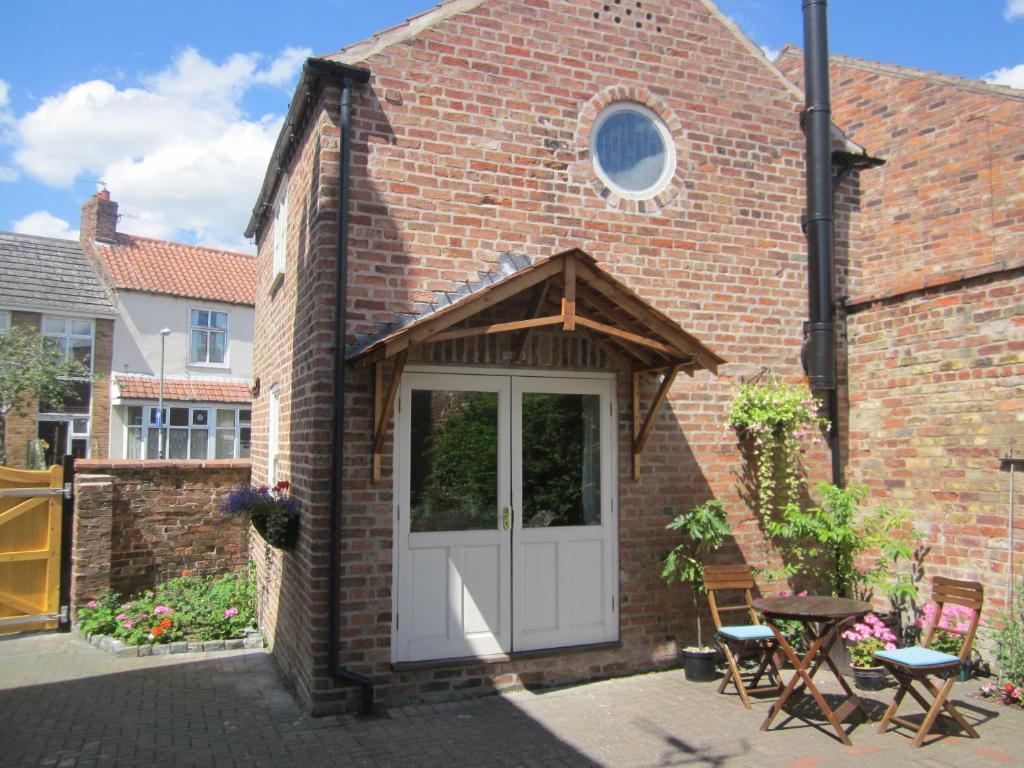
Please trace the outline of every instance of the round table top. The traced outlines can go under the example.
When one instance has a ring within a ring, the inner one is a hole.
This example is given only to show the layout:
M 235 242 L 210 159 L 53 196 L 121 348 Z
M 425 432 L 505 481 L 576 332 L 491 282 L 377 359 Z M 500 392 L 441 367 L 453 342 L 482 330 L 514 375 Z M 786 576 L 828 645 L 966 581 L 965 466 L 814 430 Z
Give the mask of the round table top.
M 812 620 L 822 621 L 826 620 L 867 614 L 874 609 L 870 603 L 856 599 L 827 596 L 790 596 L 786 597 L 760 598 L 752 601 L 753 607 L 768 616 L 785 619 Z

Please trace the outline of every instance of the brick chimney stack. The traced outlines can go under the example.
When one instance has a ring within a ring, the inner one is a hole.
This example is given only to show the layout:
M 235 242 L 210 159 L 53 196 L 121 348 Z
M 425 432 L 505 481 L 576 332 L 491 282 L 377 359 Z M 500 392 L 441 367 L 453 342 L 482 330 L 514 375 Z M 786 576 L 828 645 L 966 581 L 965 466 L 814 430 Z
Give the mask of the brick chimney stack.
M 83 205 L 82 209 L 80 231 L 80 241 L 90 243 L 97 240 L 111 243 L 116 241 L 116 228 L 118 213 L 118 203 L 110 199 L 110 194 L 108 190 L 99 191 Z

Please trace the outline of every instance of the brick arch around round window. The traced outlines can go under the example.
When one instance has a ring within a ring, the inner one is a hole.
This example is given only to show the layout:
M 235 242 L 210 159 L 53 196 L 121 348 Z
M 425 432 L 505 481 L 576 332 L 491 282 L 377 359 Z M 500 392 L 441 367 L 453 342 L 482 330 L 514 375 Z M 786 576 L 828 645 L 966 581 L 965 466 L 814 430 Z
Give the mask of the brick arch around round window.
M 580 107 L 575 135 L 575 147 L 576 159 L 571 165 L 571 179 L 588 188 L 596 195 L 604 199 L 607 207 L 621 211 L 649 214 L 656 214 L 673 203 L 685 188 L 684 182 L 688 166 L 688 156 L 686 146 L 683 141 L 684 129 L 681 121 L 662 99 L 643 86 L 631 86 L 622 85 L 606 87 L 597 93 Z M 675 166 L 673 174 L 666 187 L 651 198 L 640 200 L 623 197 L 607 186 L 594 169 L 591 154 L 591 135 L 599 117 L 605 109 L 616 103 L 635 103 L 648 108 L 660 118 L 667 128 L 675 147 Z

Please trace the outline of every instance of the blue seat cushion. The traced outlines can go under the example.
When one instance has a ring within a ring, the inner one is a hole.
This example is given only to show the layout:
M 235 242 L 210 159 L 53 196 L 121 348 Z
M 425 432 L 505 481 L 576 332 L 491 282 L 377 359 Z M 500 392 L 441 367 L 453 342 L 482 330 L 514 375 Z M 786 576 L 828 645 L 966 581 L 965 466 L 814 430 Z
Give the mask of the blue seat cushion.
M 749 640 L 772 639 L 775 637 L 772 631 L 769 627 L 762 625 L 740 625 L 738 626 L 727 626 L 721 627 L 718 631 L 719 634 L 728 638 L 738 640 Z
M 880 651 L 875 654 L 875 658 L 891 661 L 910 667 L 919 667 L 949 665 L 957 664 L 961 661 L 957 656 L 917 646 L 887 651 Z

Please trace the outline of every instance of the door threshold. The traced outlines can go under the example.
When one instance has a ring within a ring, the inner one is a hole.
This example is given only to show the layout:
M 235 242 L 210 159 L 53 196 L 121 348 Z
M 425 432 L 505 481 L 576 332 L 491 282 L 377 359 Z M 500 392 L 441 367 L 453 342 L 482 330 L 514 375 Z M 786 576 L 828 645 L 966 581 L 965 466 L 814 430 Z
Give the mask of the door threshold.
M 477 665 L 487 665 L 535 659 L 621 649 L 622 645 L 621 641 L 605 642 L 526 651 L 478 656 L 455 657 L 442 659 L 391 663 L 392 671 L 400 672 Z

